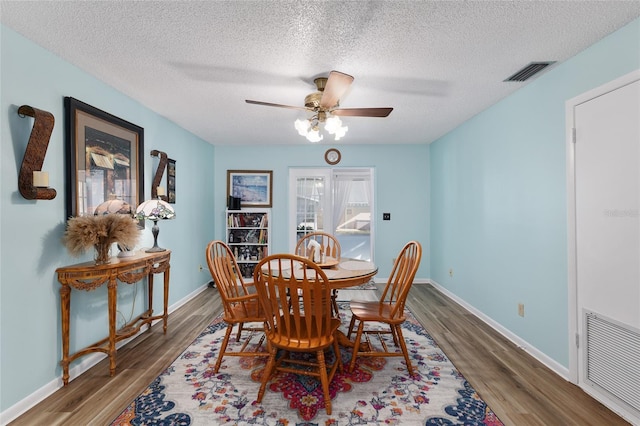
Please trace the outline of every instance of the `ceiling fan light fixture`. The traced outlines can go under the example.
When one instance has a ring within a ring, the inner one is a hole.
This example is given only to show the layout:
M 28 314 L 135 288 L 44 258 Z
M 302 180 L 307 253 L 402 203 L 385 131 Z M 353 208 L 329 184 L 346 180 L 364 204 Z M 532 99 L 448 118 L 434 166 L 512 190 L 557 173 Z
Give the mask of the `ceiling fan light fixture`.
M 295 120 L 294 126 L 300 135 L 305 137 L 311 142 L 318 142 L 324 138 L 320 133 L 320 125 L 323 124 L 329 134 L 334 135 L 335 141 L 340 139 L 348 132 L 348 127 L 343 126 L 339 116 L 364 117 L 387 117 L 393 109 L 389 107 L 381 108 L 351 108 L 345 109 L 340 107 L 340 100 L 354 80 L 353 76 L 335 70 L 330 72 L 329 77 L 318 77 L 314 81 L 317 91 L 307 95 L 304 102 L 304 107 L 279 104 L 245 99 L 245 103 L 274 107 L 300 110 L 304 110 L 314 115 L 306 120 L 299 119 Z
M 348 127 L 346 126 L 344 126 L 337 129 L 336 129 L 334 138 L 335 138 L 336 141 L 341 139 L 346 133 L 348 131 Z
M 324 137 L 319 133 L 319 129 L 316 127 L 307 133 L 306 138 L 311 142 L 315 143 L 321 141 Z
M 342 123 L 339 117 L 335 116 L 331 116 L 326 119 L 325 125 L 325 129 L 331 134 L 334 134 L 338 128 L 339 129 L 342 125 Z
M 305 136 L 306 137 L 310 129 L 310 121 L 308 120 L 297 119 L 294 124 L 295 129 L 296 129 L 301 136 Z
M 305 137 L 311 142 L 318 142 L 324 138 L 320 133 L 320 126 L 323 122 L 325 130 L 330 134 L 334 136 L 335 140 L 338 140 L 344 136 L 348 130 L 348 126 L 343 126 L 339 117 L 335 116 L 330 116 L 328 112 L 320 112 L 316 115 L 315 115 L 309 119 L 295 119 L 294 126 L 300 135 Z
M 342 125 L 342 122 L 339 117 L 335 116 L 331 116 L 326 119 L 325 128 L 329 134 L 334 135 L 336 141 L 337 140 L 341 139 L 346 133 L 348 131 L 348 127 Z

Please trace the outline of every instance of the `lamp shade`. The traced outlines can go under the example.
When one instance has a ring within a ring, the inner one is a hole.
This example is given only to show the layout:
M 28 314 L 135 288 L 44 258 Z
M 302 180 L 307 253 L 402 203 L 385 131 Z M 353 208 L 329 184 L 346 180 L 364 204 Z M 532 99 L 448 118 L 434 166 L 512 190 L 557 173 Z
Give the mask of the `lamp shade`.
M 307 140 L 311 142 L 318 142 L 322 140 L 323 136 L 319 134 L 319 129 L 317 128 L 313 128 L 306 136 Z
M 127 203 L 122 200 L 116 199 L 112 199 L 114 200 L 109 200 L 102 203 L 97 206 L 94 212 L 94 215 L 101 215 L 114 213 L 119 214 L 127 214 L 131 215 L 133 211 L 131 206 Z
M 307 136 L 307 135 L 309 131 L 310 124 L 308 120 L 297 119 L 294 124 L 294 126 L 298 132 L 301 136 Z
M 326 119 L 325 124 L 325 128 L 330 134 L 334 134 L 335 133 L 337 129 L 341 128 L 342 124 L 342 123 L 339 117 L 335 116 L 331 116 L 327 118 Z
M 153 221 L 172 219 L 175 217 L 175 212 L 172 206 L 168 203 L 160 199 L 152 199 L 145 201 L 136 208 L 136 219 L 145 219 Z

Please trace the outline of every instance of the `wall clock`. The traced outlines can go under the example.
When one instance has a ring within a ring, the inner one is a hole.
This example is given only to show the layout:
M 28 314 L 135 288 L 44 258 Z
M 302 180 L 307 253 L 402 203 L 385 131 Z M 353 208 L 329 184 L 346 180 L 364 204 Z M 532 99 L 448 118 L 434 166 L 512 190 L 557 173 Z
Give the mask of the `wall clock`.
M 325 153 L 325 160 L 328 164 L 333 165 L 337 164 L 340 162 L 341 158 L 341 154 L 339 150 L 334 148 L 329 148 Z

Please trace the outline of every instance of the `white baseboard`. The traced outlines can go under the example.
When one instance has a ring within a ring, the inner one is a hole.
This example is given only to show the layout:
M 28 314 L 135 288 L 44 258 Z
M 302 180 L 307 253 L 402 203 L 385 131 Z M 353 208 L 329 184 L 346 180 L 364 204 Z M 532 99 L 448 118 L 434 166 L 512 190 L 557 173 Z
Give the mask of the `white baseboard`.
M 542 363 L 557 374 L 569 382 L 569 369 L 551 358 L 526 341 L 469 304 L 433 280 L 427 280 L 439 291 L 454 301 L 462 307 L 477 317 L 517 346 Z
M 579 387 L 586 393 L 595 399 L 599 401 L 632 425 L 636 426 L 640 426 L 640 416 L 638 415 L 638 411 L 631 407 L 625 405 L 618 400 L 609 396 L 605 391 L 602 391 L 595 386 L 590 386 L 589 384 L 585 384 Z
M 31 394 L 7 409 L 0 414 L 0 425 L 4 426 L 18 417 L 40 402 L 48 397 L 58 390 L 63 387 L 62 375 L 60 375 Z M 104 359 L 108 355 L 100 353 L 93 353 L 82 358 L 80 362 L 69 369 L 70 381 L 71 381 L 91 368 Z M 168 307 L 169 315 L 208 288 L 208 282 Z M 121 341 L 117 343 L 116 347 L 121 348 L 147 330 L 147 327 L 143 327 L 137 334 Z M 151 324 L 151 326 L 162 320 L 158 319 Z
M 428 279 L 420 278 L 415 278 L 413 282 L 413 284 L 430 284 L 432 280 Z M 377 284 L 386 284 L 388 280 L 388 278 L 384 278 L 376 277 L 372 280 Z

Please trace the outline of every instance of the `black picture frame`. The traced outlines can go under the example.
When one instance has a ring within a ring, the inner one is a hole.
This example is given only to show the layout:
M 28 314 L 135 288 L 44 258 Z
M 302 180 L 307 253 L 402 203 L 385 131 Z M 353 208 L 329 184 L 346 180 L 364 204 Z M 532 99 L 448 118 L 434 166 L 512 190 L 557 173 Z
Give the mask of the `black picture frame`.
M 144 199 L 144 129 L 134 124 L 92 106 L 72 97 L 64 97 L 65 109 L 66 153 L 67 160 L 66 175 L 66 218 L 83 215 L 93 215 L 97 206 L 103 202 L 113 199 L 120 199 L 131 206 L 133 212 Z M 144 228 L 144 220 L 140 225 Z
M 175 204 L 176 200 L 176 186 L 175 182 L 176 174 L 176 160 L 168 159 L 167 166 L 167 203 Z

